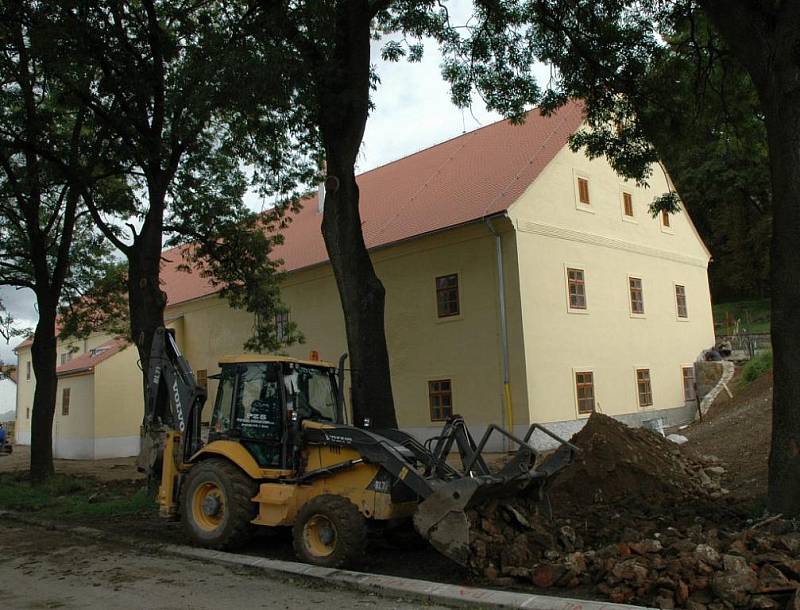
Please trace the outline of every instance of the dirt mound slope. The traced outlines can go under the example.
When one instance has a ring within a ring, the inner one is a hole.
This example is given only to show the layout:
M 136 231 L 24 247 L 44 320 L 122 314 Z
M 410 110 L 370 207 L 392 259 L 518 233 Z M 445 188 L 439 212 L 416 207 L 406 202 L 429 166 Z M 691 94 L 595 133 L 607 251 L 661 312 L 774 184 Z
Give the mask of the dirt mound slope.
M 767 373 L 742 388 L 737 382 L 740 376 L 738 372 L 731 385 L 733 399 L 722 392 L 702 420 L 681 431 L 690 441 L 681 448 L 684 454 L 691 457 L 712 454 L 720 458 L 727 465 L 727 472 L 723 478 L 723 484 L 741 499 L 758 500 L 766 495 L 768 459 L 772 422 L 771 414 L 772 404 L 772 373 Z
M 715 498 L 725 493 L 705 469 L 716 466 L 707 459 L 682 456 L 678 446 L 652 431 L 642 428 L 631 428 L 609 416 L 594 413 L 585 425 L 570 441 L 580 449 L 573 464 L 558 475 L 550 486 L 549 495 L 554 505 L 583 506 L 601 503 L 644 503 L 648 506 L 672 505 L 688 498 Z

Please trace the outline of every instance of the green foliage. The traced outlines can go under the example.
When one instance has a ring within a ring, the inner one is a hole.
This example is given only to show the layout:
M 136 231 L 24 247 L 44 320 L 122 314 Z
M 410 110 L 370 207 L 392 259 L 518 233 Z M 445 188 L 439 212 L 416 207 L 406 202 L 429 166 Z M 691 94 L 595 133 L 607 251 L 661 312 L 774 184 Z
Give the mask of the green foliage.
M 746 363 L 743 368 L 740 383 L 743 385 L 748 385 L 769 371 L 773 369 L 773 356 L 772 351 L 766 351 L 758 354 Z
M 143 488 L 134 487 L 129 483 L 113 483 L 103 484 L 92 479 L 63 475 L 55 475 L 42 484 L 33 485 L 26 476 L 16 473 L 1 473 L 0 478 L 0 509 L 27 512 L 34 512 L 38 515 L 70 519 L 86 519 L 94 517 L 109 517 L 153 513 L 156 505 Z
M 714 304 L 713 313 L 717 334 L 733 334 L 737 331 L 751 333 L 770 333 L 771 310 L 769 299 L 736 301 Z

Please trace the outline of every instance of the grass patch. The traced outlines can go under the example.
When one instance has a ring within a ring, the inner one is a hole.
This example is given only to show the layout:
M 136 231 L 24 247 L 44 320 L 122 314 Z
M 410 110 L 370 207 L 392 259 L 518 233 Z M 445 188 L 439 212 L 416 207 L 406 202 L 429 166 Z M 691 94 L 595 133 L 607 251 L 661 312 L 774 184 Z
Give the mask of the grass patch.
M 27 473 L 0 473 L 0 508 L 14 511 L 35 512 L 43 516 L 56 516 L 70 518 L 97 518 L 126 516 L 151 513 L 155 511 L 155 503 L 147 494 L 145 489 L 129 482 L 107 484 L 88 478 L 58 474 L 39 485 L 33 485 L 27 477 Z
M 751 383 L 773 368 L 773 355 L 771 351 L 766 351 L 758 354 L 744 365 L 740 380 L 740 385 L 745 386 Z
M 734 329 L 728 327 L 728 322 L 740 321 L 740 331 L 750 333 L 770 333 L 770 299 L 755 299 L 716 304 L 712 307 L 717 334 L 727 334 Z

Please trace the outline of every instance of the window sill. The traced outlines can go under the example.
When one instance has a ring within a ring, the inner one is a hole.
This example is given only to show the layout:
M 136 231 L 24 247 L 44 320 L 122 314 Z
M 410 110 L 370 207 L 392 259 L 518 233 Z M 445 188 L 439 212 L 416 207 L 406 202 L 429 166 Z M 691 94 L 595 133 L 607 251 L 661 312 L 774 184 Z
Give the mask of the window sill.
M 630 312 L 632 313 L 629 313 L 630 318 L 635 319 L 646 319 L 648 314 L 644 313 L 636 313 Z
M 637 221 L 634 217 L 630 217 L 628 216 L 623 214 L 622 219 L 623 222 L 626 222 L 632 224 L 639 224 L 638 219 Z
M 453 322 L 459 321 L 463 320 L 463 314 L 459 314 L 457 315 L 441 317 L 437 317 L 435 321 L 438 324 Z M 445 419 L 440 421 L 446 421 Z
M 567 313 L 572 314 L 587 315 L 591 312 L 587 309 L 577 309 L 569 307 L 567 309 Z
M 584 204 L 576 204 L 576 210 L 577 210 L 593 214 L 596 214 L 596 210 L 590 205 Z
M 691 318 L 685 317 L 676 316 L 676 320 L 679 322 L 689 322 Z
M 674 235 L 674 230 L 671 228 L 660 225 L 660 229 L 662 233 L 670 235 Z

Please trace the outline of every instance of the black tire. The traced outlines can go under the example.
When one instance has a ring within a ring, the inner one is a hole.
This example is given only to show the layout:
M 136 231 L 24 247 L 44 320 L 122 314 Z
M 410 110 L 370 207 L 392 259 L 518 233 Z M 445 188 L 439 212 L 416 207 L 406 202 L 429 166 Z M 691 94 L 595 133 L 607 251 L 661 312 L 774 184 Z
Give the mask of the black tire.
M 309 500 L 299 511 L 292 530 L 295 553 L 301 561 L 325 567 L 334 568 L 357 565 L 365 556 L 367 537 L 366 520 L 355 505 L 347 498 L 332 495 L 322 495 Z
M 183 486 L 180 502 L 181 521 L 188 537 L 197 545 L 214 549 L 231 549 L 241 546 L 250 538 L 254 527 L 250 522 L 257 516 L 257 504 L 251 500 L 258 492 L 258 483 L 252 479 L 232 463 L 223 459 L 207 459 L 191 467 Z

